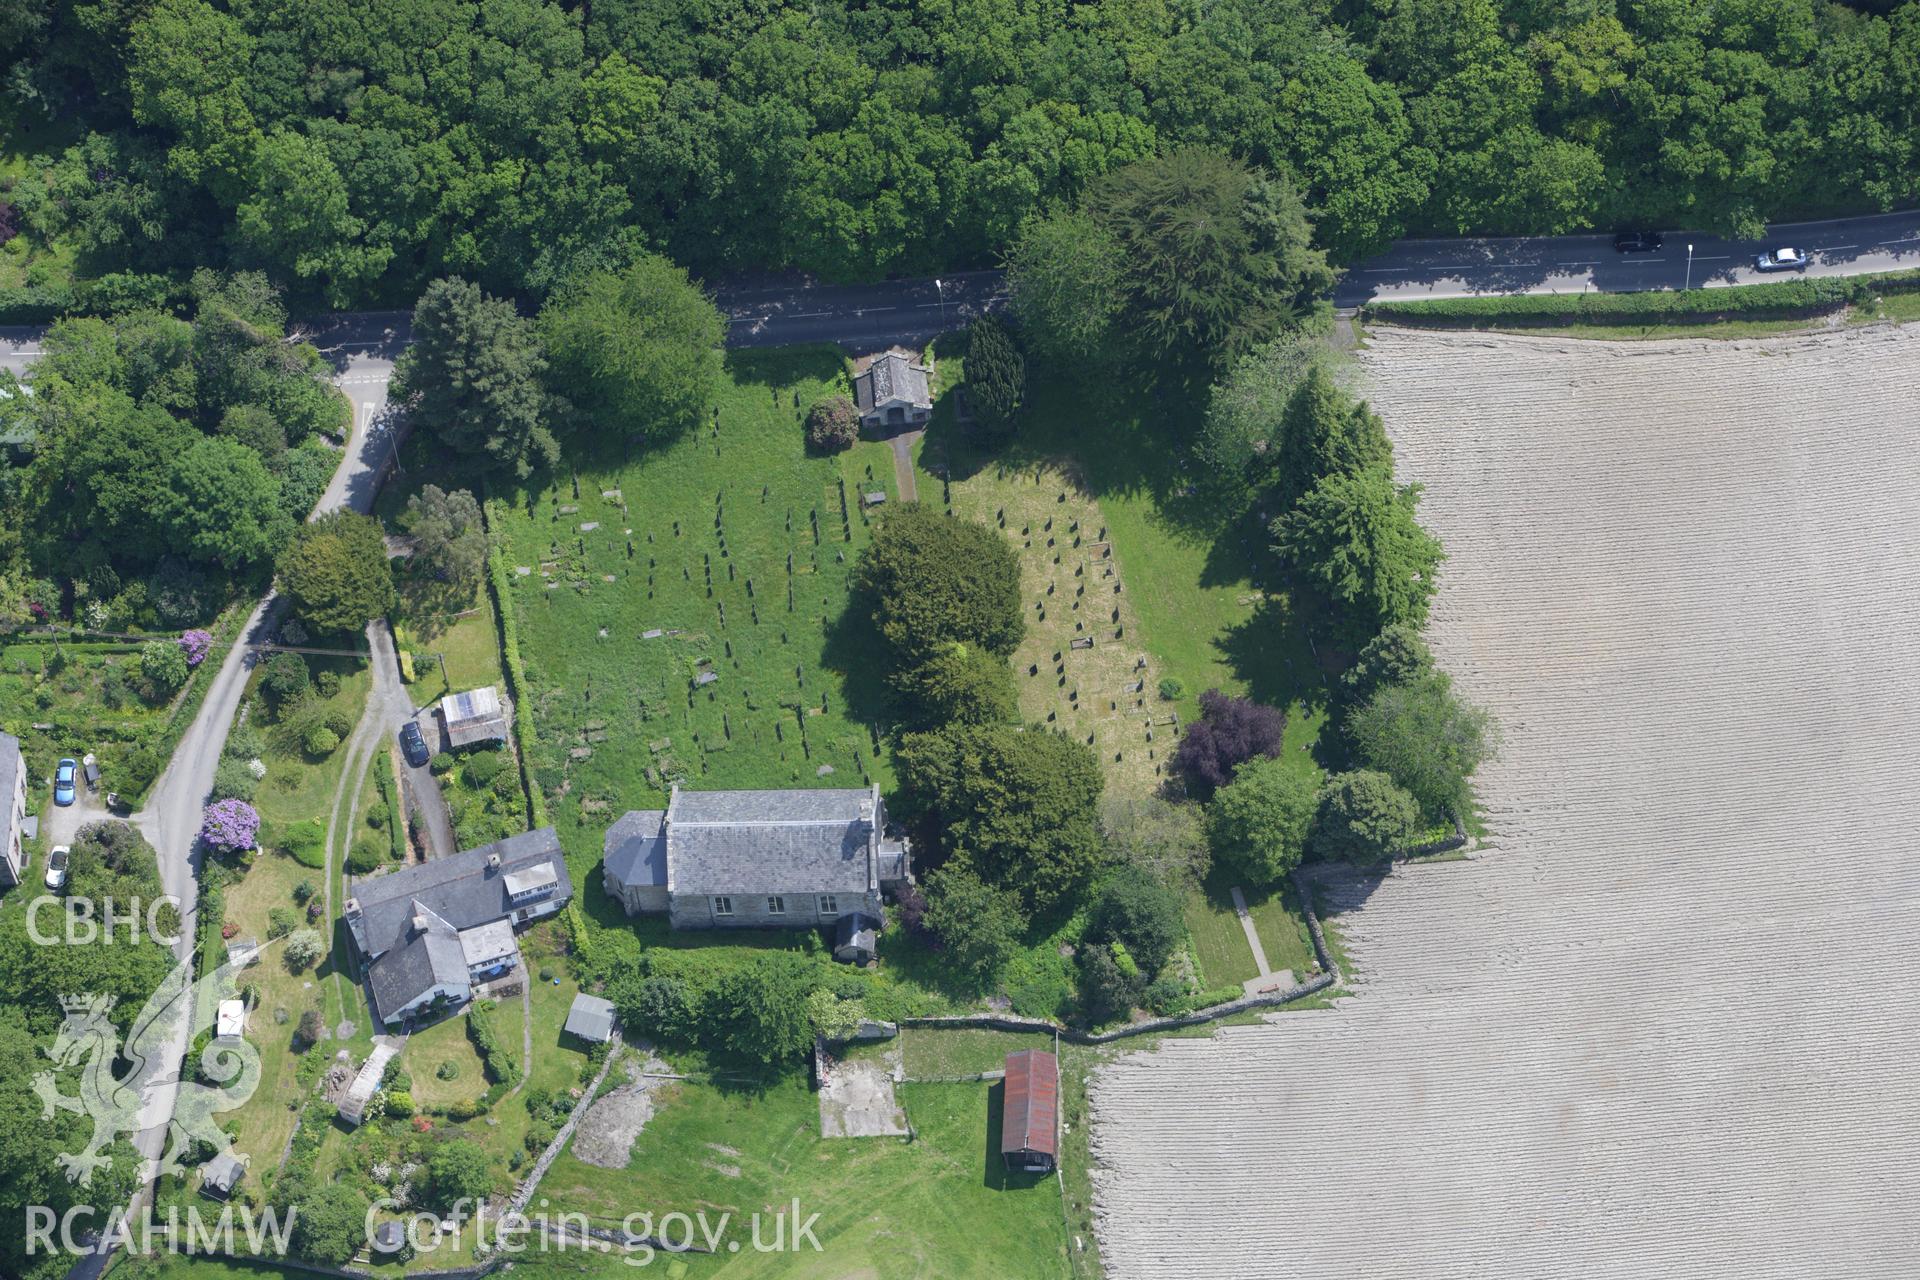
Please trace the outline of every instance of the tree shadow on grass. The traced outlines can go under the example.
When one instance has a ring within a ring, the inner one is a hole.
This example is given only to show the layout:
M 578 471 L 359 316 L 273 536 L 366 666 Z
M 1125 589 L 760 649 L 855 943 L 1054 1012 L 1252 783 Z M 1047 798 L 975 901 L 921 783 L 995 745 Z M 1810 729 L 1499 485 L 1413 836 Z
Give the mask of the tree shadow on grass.
M 842 611 L 827 625 L 821 659 L 823 667 L 840 679 L 846 718 L 868 729 L 876 737 L 883 737 L 891 726 L 889 696 L 882 675 L 889 666 L 889 651 L 873 623 L 876 602 L 870 592 L 852 586 Z
M 1261 600 L 1247 619 L 1226 629 L 1214 641 L 1217 652 L 1246 684 L 1249 695 L 1257 702 L 1284 708 L 1297 704 L 1310 712 L 1332 709 L 1337 697 L 1332 673 L 1341 669 L 1341 656 L 1321 641 L 1311 608 L 1295 610 L 1286 596 L 1272 595 Z
M 728 378 L 738 385 L 757 384 L 768 386 L 777 394 L 796 382 L 813 380 L 830 382 L 844 373 L 847 367 L 846 355 L 837 347 L 829 344 L 811 344 L 798 346 L 730 350 L 725 355 L 723 367 Z

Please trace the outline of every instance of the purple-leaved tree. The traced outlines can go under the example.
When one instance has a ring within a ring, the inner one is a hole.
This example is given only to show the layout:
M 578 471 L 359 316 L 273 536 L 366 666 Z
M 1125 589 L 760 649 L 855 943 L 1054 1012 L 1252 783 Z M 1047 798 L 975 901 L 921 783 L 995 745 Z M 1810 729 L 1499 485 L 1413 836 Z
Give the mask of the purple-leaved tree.
M 1232 781 L 1235 768 L 1254 757 L 1277 757 L 1281 754 L 1285 721 L 1283 711 L 1242 698 L 1228 696 L 1213 688 L 1200 696 L 1202 719 L 1189 723 L 1172 760 L 1175 769 L 1185 778 L 1189 794 L 1205 801 L 1219 788 Z

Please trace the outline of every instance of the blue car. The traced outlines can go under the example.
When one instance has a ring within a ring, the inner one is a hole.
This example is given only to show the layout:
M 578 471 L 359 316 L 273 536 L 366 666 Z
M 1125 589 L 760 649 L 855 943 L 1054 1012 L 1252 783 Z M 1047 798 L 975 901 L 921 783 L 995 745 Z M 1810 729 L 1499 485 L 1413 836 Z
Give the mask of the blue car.
M 57 806 L 69 806 L 74 803 L 76 796 L 76 779 L 78 768 L 78 762 L 71 758 L 63 758 L 58 763 L 55 776 L 54 799 Z

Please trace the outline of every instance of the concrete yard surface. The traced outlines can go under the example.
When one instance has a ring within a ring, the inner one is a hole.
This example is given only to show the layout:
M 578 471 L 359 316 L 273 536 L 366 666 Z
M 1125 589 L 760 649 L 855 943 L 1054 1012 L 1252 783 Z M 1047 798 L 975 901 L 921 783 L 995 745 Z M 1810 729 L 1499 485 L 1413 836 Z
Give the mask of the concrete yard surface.
M 1913 962 L 1920 915 L 1920 666 L 1920 328 L 1878 327 L 1765 340 L 1612 342 L 1377 329 L 1362 354 L 1370 396 L 1397 444 L 1400 479 L 1425 484 L 1421 516 L 1448 549 L 1429 638 L 1463 693 L 1495 712 L 1506 743 L 1478 781 L 1490 834 L 1476 860 L 1414 867 L 1328 889 L 1354 966 L 1354 999 L 1120 1057 L 1093 1080 L 1095 1182 L 1101 1251 L 1111 1278 L 1296 1275 L 1363 1280 L 1590 1277 L 1910 1277 L 1920 1268 L 1920 1168 L 1911 1144 L 1920 1116 L 1920 972 Z
M 908 1131 L 905 1113 L 896 1098 L 894 1084 L 901 1067 L 901 1052 L 897 1044 L 882 1057 L 832 1061 L 818 1091 L 822 1139 L 882 1136 L 904 1136 Z
M 619 1065 L 627 1079 L 592 1102 L 575 1132 L 571 1152 L 580 1161 L 599 1167 L 621 1169 L 628 1165 L 634 1142 L 657 1111 L 661 1092 L 672 1083 L 663 1076 L 669 1066 L 645 1050 L 631 1054 Z

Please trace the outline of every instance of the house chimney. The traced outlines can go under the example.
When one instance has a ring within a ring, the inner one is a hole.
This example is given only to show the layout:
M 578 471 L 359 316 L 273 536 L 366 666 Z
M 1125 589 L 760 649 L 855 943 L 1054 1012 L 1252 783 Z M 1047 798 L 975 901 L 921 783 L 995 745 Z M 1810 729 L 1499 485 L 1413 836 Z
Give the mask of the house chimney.
M 498 852 L 493 852 L 488 855 L 487 862 L 487 866 L 489 873 L 498 871 L 501 865 L 501 860 Z
M 361 913 L 361 908 L 357 897 L 351 897 L 346 900 L 344 911 L 346 918 L 350 920 L 358 919 Z

